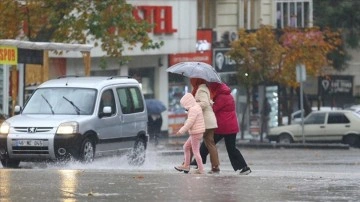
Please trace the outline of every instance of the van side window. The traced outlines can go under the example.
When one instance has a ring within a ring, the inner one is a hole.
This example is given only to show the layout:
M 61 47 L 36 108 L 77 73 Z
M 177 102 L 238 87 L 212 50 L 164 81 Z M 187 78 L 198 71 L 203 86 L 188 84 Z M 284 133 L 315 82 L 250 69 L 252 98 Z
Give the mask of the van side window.
M 144 111 L 144 105 L 141 92 L 140 91 L 138 88 L 129 88 L 130 92 L 134 106 L 134 112 L 140 112 Z
M 135 87 L 131 87 L 127 88 L 118 88 L 117 91 L 119 101 L 121 106 L 122 112 L 124 114 L 129 114 L 133 113 L 140 112 L 144 111 L 144 104 L 142 99 L 142 95 L 139 89 Z
M 100 106 L 99 110 L 99 114 L 102 113 L 104 107 L 106 106 L 110 106 L 112 110 L 111 113 L 111 115 L 114 115 L 116 112 L 116 106 L 113 91 L 110 89 L 106 90 L 105 90 L 101 96 Z

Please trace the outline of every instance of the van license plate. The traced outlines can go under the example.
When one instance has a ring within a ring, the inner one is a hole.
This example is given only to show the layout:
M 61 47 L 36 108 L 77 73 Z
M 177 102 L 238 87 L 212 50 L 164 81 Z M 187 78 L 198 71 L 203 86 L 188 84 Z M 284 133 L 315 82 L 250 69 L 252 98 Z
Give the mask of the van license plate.
M 43 141 L 41 140 L 16 140 L 16 144 L 14 145 L 19 146 L 43 146 Z

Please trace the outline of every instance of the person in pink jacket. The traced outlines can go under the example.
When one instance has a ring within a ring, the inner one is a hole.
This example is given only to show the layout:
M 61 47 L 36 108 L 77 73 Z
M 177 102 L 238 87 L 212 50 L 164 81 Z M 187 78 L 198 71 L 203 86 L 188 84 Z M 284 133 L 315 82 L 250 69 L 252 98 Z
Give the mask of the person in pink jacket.
M 186 174 L 190 170 L 191 150 L 192 150 L 196 160 L 201 163 L 198 164 L 198 168 L 195 172 L 195 174 L 204 174 L 204 168 L 199 150 L 201 141 L 205 130 L 205 123 L 203 114 L 202 109 L 196 101 L 194 97 L 191 93 L 187 93 L 180 99 L 180 104 L 188 111 L 188 115 L 187 119 L 184 124 L 179 130 L 176 135 L 184 134 L 185 132 L 189 132 L 189 137 L 185 143 L 183 147 L 184 151 L 184 156 L 185 160 L 183 164 L 179 166 L 175 166 L 175 169 L 182 172 L 183 170 Z
M 224 83 L 210 83 L 209 88 L 214 102 L 213 106 L 213 110 L 216 116 L 217 123 L 218 127 L 215 131 L 214 140 L 215 144 L 221 140 L 221 139 L 225 139 L 225 144 L 230 161 L 233 168 L 238 174 L 242 175 L 246 175 L 252 172 L 248 166 L 244 158 L 241 153 L 236 147 L 236 136 L 239 131 L 239 126 L 237 117 L 236 113 L 235 104 L 233 97 L 232 97 L 230 88 Z M 202 142 L 200 149 L 200 153 L 203 161 L 201 164 L 205 164 L 208 153 L 207 147 Z M 196 159 L 190 163 L 194 166 L 199 161 Z

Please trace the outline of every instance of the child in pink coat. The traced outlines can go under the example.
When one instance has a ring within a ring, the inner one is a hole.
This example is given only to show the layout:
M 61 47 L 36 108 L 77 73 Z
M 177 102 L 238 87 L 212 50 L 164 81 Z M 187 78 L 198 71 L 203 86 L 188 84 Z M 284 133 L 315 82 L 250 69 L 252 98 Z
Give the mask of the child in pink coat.
M 177 135 L 183 134 L 187 131 L 190 135 L 183 147 L 184 151 L 184 157 L 185 159 L 184 164 L 175 167 L 175 169 L 181 172 L 183 171 L 186 173 L 190 171 L 190 166 L 191 150 L 192 150 L 196 160 L 196 162 L 201 162 L 198 166 L 198 170 L 195 171 L 196 174 L 204 174 L 204 167 L 202 163 L 202 160 L 199 150 L 201 141 L 205 130 L 205 124 L 202 109 L 196 101 L 194 97 L 191 93 L 187 93 L 180 99 L 180 104 L 188 111 L 188 115 L 187 119 L 184 124 L 176 134 Z

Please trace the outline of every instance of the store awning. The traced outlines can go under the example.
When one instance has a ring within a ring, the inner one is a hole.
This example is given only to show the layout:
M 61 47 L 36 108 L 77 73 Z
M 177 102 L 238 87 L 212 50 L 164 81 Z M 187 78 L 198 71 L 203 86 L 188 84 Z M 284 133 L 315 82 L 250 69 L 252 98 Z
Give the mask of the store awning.
M 90 52 L 93 47 L 93 45 L 83 44 L 72 44 L 64 43 L 44 42 L 34 42 L 17 40 L 7 39 L 1 39 L 0 41 L 0 45 L 11 46 L 15 46 L 19 48 L 37 50 L 50 50 L 69 51 L 73 51 Z

